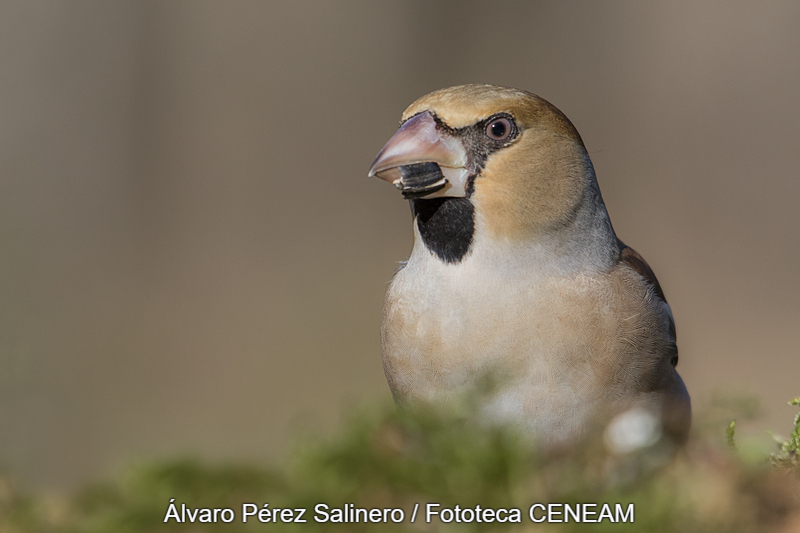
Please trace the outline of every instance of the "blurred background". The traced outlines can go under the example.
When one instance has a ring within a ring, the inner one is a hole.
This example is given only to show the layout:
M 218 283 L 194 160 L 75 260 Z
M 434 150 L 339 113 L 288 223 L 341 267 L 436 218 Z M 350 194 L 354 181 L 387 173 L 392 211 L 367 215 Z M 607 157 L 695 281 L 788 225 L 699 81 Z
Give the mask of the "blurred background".
M 760 399 L 765 413 L 748 430 L 785 429 L 794 411 L 784 403 L 800 393 L 800 98 L 800 5 L 796 2 L 542 2 L 236 1 L 0 1 L 0 469 L 31 487 L 58 490 L 109 474 L 134 460 L 188 454 L 211 460 L 268 460 L 279 455 L 296 426 L 326 428 L 348 404 L 389 399 L 380 361 L 379 326 L 383 295 L 398 262 L 408 256 L 412 242 L 410 209 L 390 185 L 365 176 L 374 156 L 396 129 L 403 108 L 430 90 L 461 83 L 490 83 L 528 89 L 553 102 L 574 122 L 590 151 L 617 234 L 646 257 L 661 281 L 676 317 L 683 377 L 698 408 L 720 390 L 751 392 Z

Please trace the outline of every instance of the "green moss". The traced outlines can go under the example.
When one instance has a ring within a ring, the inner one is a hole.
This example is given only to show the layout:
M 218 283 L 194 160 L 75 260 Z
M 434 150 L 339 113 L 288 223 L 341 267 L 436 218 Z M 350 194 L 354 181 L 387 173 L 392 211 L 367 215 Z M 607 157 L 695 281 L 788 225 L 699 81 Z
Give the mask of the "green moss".
M 794 419 L 793 427 L 788 438 L 784 440 L 777 438 L 779 450 L 771 455 L 770 459 L 775 466 L 785 469 L 800 471 L 800 412 L 798 412 Z M 789 400 L 788 404 L 794 406 L 800 406 L 800 397 Z
M 726 430 L 726 440 L 727 446 L 731 449 L 736 450 L 735 438 L 735 427 L 736 423 L 733 419 Z
M 494 531 L 498 530 L 686 532 L 724 531 L 731 533 L 778 531 L 791 520 L 800 520 L 799 414 L 790 435 L 768 461 L 753 462 L 725 447 L 719 433 L 707 432 L 694 435 L 688 447 L 677 452 L 664 440 L 635 453 L 611 454 L 600 437 L 577 444 L 571 453 L 543 453 L 532 443 L 512 431 L 479 426 L 460 414 L 413 410 L 396 411 L 392 405 L 360 409 L 330 439 L 308 436 L 296 442 L 282 466 L 271 469 L 250 466 L 211 466 L 195 461 L 184 460 L 136 466 L 109 483 L 93 485 L 62 501 L 18 495 L 6 485 L 0 485 L 0 533 L 35 532 L 135 533 L 171 531 L 418 531 L 424 518 L 424 504 L 433 502 L 445 507 L 520 508 L 523 524 L 510 526 L 495 523 L 441 524 L 436 520 L 427 530 L 444 531 Z M 595 524 L 568 523 L 532 524 L 527 515 L 532 503 L 609 503 L 634 504 L 636 522 L 624 524 L 606 522 Z M 403 508 L 405 516 L 402 524 L 335 524 L 314 522 L 314 506 L 320 502 L 337 509 L 349 503 L 368 508 Z M 236 518 L 231 524 L 163 523 L 171 501 L 194 508 L 233 509 Z M 254 517 L 242 522 L 243 503 L 270 504 L 270 508 L 306 508 L 306 524 L 261 523 Z M 415 525 L 408 524 L 415 503 L 423 504 Z M 734 423 L 727 428 L 728 443 L 733 443 Z

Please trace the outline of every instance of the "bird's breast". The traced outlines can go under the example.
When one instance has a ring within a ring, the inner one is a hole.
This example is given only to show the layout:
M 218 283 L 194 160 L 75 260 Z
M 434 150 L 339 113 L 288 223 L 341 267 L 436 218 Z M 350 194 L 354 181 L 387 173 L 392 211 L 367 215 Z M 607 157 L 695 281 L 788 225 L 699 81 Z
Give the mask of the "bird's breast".
M 559 276 L 544 276 L 496 261 L 487 264 L 472 256 L 455 265 L 432 259 L 429 251 L 416 249 L 408 263 L 395 277 L 387 293 L 382 328 L 384 368 L 395 397 L 435 401 L 462 393 L 485 377 L 494 376 L 505 382 L 491 409 L 522 421 L 534 419 L 538 425 L 580 425 L 583 416 L 598 400 L 625 396 L 625 389 L 639 378 L 627 378 L 635 366 L 639 373 L 648 371 L 640 353 L 650 342 L 641 335 L 659 327 L 657 318 L 648 309 L 645 289 L 641 284 L 620 282 L 607 274 Z M 541 414 L 535 417 L 528 416 L 533 411 Z

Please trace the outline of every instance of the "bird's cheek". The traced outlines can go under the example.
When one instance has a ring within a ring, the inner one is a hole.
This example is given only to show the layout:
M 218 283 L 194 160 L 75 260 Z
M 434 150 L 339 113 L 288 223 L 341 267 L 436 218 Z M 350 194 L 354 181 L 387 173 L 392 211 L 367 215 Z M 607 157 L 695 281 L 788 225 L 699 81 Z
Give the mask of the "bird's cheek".
M 476 178 L 474 201 L 486 218 L 492 232 L 507 238 L 522 238 L 540 233 L 568 219 L 582 198 L 586 182 L 582 166 L 564 164 L 565 158 L 561 152 L 543 142 L 532 147 L 521 145 L 513 146 L 503 153 L 490 157 L 480 177 Z

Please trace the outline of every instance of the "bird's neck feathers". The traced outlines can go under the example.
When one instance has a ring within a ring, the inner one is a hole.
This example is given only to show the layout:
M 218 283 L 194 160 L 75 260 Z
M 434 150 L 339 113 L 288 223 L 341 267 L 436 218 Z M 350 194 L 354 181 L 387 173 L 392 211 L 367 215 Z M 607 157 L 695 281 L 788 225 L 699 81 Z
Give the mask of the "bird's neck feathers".
M 619 260 L 619 246 L 598 186 L 591 161 L 582 146 L 575 143 L 556 142 L 543 151 L 548 157 L 533 159 L 517 158 L 512 149 L 501 158 L 491 160 L 482 174 L 476 178 L 474 194 L 468 199 L 460 198 L 420 201 L 412 204 L 415 216 L 415 249 L 413 255 L 454 267 L 474 262 L 547 276 L 602 273 L 611 269 Z

